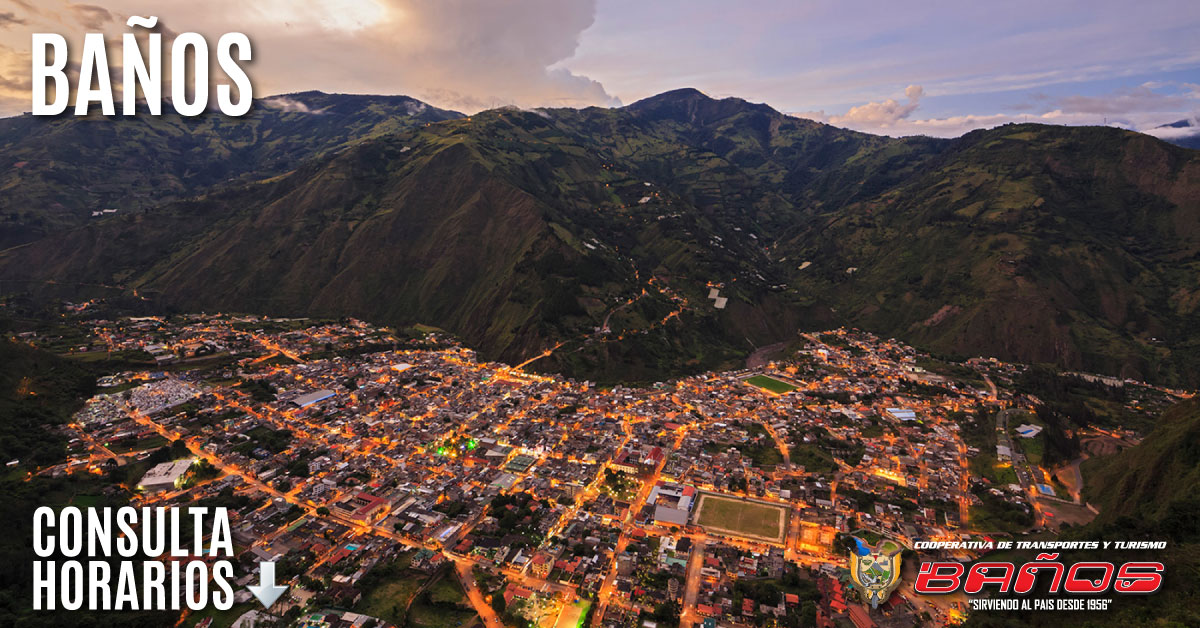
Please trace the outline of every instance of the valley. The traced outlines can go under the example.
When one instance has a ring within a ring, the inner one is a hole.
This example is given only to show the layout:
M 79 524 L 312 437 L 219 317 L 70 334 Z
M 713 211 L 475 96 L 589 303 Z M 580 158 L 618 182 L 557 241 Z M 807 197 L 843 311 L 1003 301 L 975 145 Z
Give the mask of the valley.
M 1016 427 L 1017 420 L 1058 431 L 1041 404 L 1019 390 L 1030 367 L 990 359 L 949 366 L 954 375 L 925 370 L 929 357 L 901 343 L 845 329 L 810 333 L 769 363 L 750 369 L 705 373 L 644 387 L 601 387 L 478 359 L 475 352 L 438 331 L 392 330 L 353 319 L 329 320 L 198 314 L 109 318 L 99 302 L 67 313 L 57 332 L 21 332 L 22 344 L 63 351 L 57 361 L 103 365 L 96 392 L 65 424 L 46 426 L 66 447 L 64 459 L 16 460 L 29 482 L 68 480 L 97 494 L 71 498 L 157 506 L 228 506 L 244 581 L 254 560 L 273 560 L 293 592 L 271 613 L 302 621 L 309 600 L 327 616 L 340 606 L 375 615 L 379 621 L 423 625 L 439 612 L 467 620 L 477 613 L 484 625 L 567 618 L 593 626 L 677 611 L 687 626 L 718 615 L 756 624 L 781 616 L 803 621 L 845 614 L 845 603 L 827 589 L 845 567 L 843 534 L 899 540 L 1019 538 L 1072 528 L 1047 512 L 1068 501 L 1045 493 L 1053 478 L 1055 439 Z M 878 617 L 894 622 L 952 624 L 962 619 L 965 607 L 902 593 Z M 1123 419 L 1130 426 L 1193 394 L 1127 382 L 1139 401 L 1124 404 Z M 243 602 L 234 615 L 184 614 L 183 622 L 228 622 L 252 609 Z M 1108 421 L 1069 428 L 1133 434 L 1133 429 Z M 35 397 L 42 385 L 31 379 L 18 394 Z M 403 606 L 380 602 L 383 595 L 409 601 Z
M 619 109 L 497 109 L 465 118 L 396 100 L 385 102 L 421 113 L 381 113 L 379 101 L 315 93 L 286 96 L 333 115 L 262 109 L 263 121 L 308 132 L 320 125 L 363 120 L 314 145 L 244 138 L 264 161 L 248 162 L 238 181 L 196 181 L 173 198 L 158 187 L 142 201 L 94 219 L 85 215 L 109 202 L 85 195 L 73 200 L 75 212 L 38 236 L 16 236 L 39 219 L 9 214 L 15 244 L 0 253 L 0 290 L 16 299 L 113 297 L 108 285 L 146 302 L 148 311 L 219 309 L 317 316 L 356 316 L 398 325 L 433 323 L 454 333 L 491 358 L 522 363 L 563 342 L 568 348 L 536 361 L 536 368 L 606 381 L 647 381 L 738 364 L 758 348 L 791 339 L 796 329 L 850 325 L 897 337 L 947 357 L 984 355 L 1177 385 L 1195 385 L 1196 283 L 1200 261 L 1200 162 L 1195 152 L 1117 128 L 1011 125 L 947 140 L 870 136 L 780 114 L 765 106 L 678 89 Z M 216 126 L 187 129 L 195 141 L 216 141 L 232 132 Z M 15 163 L 23 153 L 0 150 L 0 159 Z M 705 295 L 719 285 L 723 308 Z M 84 179 L 60 189 L 93 189 Z M 595 329 L 609 328 L 606 342 L 596 342 Z

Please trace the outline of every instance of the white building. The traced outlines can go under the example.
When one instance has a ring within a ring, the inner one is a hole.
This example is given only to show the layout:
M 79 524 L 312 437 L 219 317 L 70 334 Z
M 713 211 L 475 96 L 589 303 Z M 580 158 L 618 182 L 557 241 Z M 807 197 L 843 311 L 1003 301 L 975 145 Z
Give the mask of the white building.
M 149 469 L 138 484 L 138 488 L 144 491 L 152 492 L 177 488 L 194 461 L 193 457 L 169 462 L 161 463 Z

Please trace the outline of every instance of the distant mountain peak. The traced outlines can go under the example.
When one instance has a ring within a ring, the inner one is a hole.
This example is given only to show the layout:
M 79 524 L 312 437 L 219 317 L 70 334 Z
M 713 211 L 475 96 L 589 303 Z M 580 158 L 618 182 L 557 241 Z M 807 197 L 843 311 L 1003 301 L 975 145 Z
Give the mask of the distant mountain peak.
M 1146 131 L 1150 135 L 1185 148 L 1200 149 L 1200 116 L 1181 119 L 1177 121 L 1160 125 Z
M 649 104 L 653 102 L 658 102 L 699 99 L 700 100 L 714 100 L 706 94 L 695 88 L 691 87 L 684 87 L 663 92 L 659 94 L 642 99 L 628 106 L 631 107 L 636 107 L 641 104 Z
M 683 122 L 702 125 L 741 113 L 750 112 L 767 115 L 782 115 L 767 105 L 753 103 L 734 97 L 715 99 L 694 88 L 689 87 L 672 90 L 640 100 L 625 107 L 626 110 L 654 119 L 673 119 Z
M 405 113 L 410 116 L 416 116 L 424 114 L 436 120 L 466 117 L 461 112 L 439 109 L 420 100 L 406 95 L 331 93 L 315 90 L 306 91 L 277 94 L 258 99 L 259 103 L 264 106 L 289 112 L 318 113 L 332 112 L 344 114 L 356 114 L 362 112 L 364 107 L 375 104 L 391 107 L 403 107 Z
M 1156 128 L 1164 129 L 1169 128 L 1189 128 L 1199 126 L 1193 119 L 1183 119 L 1174 122 L 1160 125 Z

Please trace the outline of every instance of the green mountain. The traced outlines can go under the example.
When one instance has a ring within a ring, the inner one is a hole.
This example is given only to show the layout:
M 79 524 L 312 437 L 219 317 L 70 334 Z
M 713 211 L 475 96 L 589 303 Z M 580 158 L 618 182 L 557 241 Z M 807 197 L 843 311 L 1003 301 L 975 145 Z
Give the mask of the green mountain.
M 1085 499 L 1101 510 L 1095 524 L 1134 528 L 1150 525 L 1176 540 L 1193 540 L 1200 535 L 1200 495 L 1196 495 L 1196 487 L 1200 485 L 1200 399 L 1192 399 L 1170 408 L 1140 444 L 1115 455 L 1089 459 L 1083 463 L 1082 470 L 1085 476 Z
M 0 418 L 0 458 L 7 462 L 18 460 L 22 468 L 30 469 L 59 462 L 66 456 L 65 438 L 46 428 L 67 422 L 70 415 L 95 388 L 95 376 L 79 366 L 65 359 L 6 338 L 0 338 Z
M 466 118 L 414 125 L 409 117 L 389 128 L 384 114 L 354 114 L 351 100 L 344 115 L 372 120 L 350 136 L 319 142 L 300 165 L 250 167 L 234 182 L 195 184 L 193 194 L 133 213 L 116 213 L 0 253 L 0 289 L 71 297 L 133 291 L 152 308 L 229 309 L 285 314 L 352 315 L 390 324 L 429 323 L 451 330 L 489 357 L 518 362 L 562 343 L 535 367 L 608 380 L 644 379 L 738 363 L 753 348 L 791 338 L 797 329 L 852 324 L 891 334 L 948 354 L 983 354 L 1172 381 L 1195 381 L 1200 248 L 1200 162 L 1197 153 L 1116 129 L 1011 125 L 950 140 L 876 137 L 784 115 L 765 106 L 679 89 L 618 109 L 493 110 Z M 321 95 L 295 95 L 311 113 L 288 112 L 317 127 L 342 123 L 312 111 Z M 278 151 L 251 141 L 246 154 L 273 155 Z M 722 310 L 707 296 L 714 287 L 728 302 Z M 154 184 L 130 188 L 149 196 Z
M 0 249 L 26 242 L 64 227 L 78 226 L 90 219 L 93 211 L 112 209 L 128 213 L 201 192 L 212 186 L 276 175 L 290 170 L 303 161 L 354 142 L 406 128 L 461 117 L 457 112 L 440 110 L 405 96 L 356 96 L 304 92 L 258 100 L 251 114 L 238 118 L 210 114 L 188 119 L 169 112 L 157 117 L 143 113 L 129 118 L 79 117 L 68 115 L 46 118 L 27 115 L 0 120 Z
M 811 260 L 813 266 L 792 276 L 797 287 L 832 296 L 849 321 L 949 354 L 1002 356 L 1156 380 L 1196 382 L 1200 313 L 1200 155 L 1144 135 L 1106 128 L 1014 125 L 967 134 L 925 165 L 916 176 L 876 196 L 805 224 L 779 249 L 795 259 Z
M 68 277 L 73 284 L 125 285 L 158 304 L 188 309 L 227 308 L 256 311 L 360 316 L 391 322 L 430 322 L 454 331 L 489 355 L 519 361 L 555 341 L 573 341 L 556 363 L 612 364 L 613 374 L 650 378 L 690 360 L 698 369 L 733 359 L 738 353 L 723 340 L 732 336 L 710 306 L 685 309 L 686 324 L 661 323 L 684 302 L 703 304 L 707 278 L 722 280 L 735 270 L 749 276 L 764 255 L 661 187 L 652 186 L 600 155 L 539 114 L 499 110 L 465 120 L 390 135 L 348 148 L 331 158 L 310 163 L 288 176 L 165 206 L 149 213 L 114 217 L 3 253 L 17 287 Z M 728 326 L 755 326 L 748 333 L 777 337 L 792 332 L 797 320 L 770 315 L 770 298 L 761 282 L 743 288 L 749 296 L 729 310 L 750 312 Z M 595 334 L 607 317 L 614 334 Z
M 1149 596 L 1132 596 L 1116 600 L 1114 611 L 1103 618 L 1111 625 L 1191 626 L 1200 624 L 1200 613 L 1196 605 L 1200 582 L 1200 500 L 1195 490 L 1200 478 L 1200 398 L 1181 403 L 1165 412 L 1158 426 L 1139 444 L 1116 455 L 1086 460 L 1083 465 L 1085 498 L 1100 509 L 1100 514 L 1088 525 L 1072 531 L 1068 540 L 1147 541 L 1166 542 L 1166 549 L 1155 551 L 1097 552 L 1096 559 L 1116 562 L 1158 560 L 1165 564 L 1163 591 Z
M 1171 129 L 1189 129 L 1191 134 L 1176 135 L 1164 139 L 1176 145 L 1182 146 L 1187 148 L 1200 149 L 1200 130 L 1196 130 L 1200 125 L 1200 121 L 1195 118 L 1186 118 L 1167 124 L 1161 125 L 1155 128 L 1160 130 Z
M 41 506 L 60 508 L 69 504 L 108 507 L 127 505 L 128 499 L 123 492 L 112 494 L 104 492 L 105 482 L 89 474 L 60 477 L 25 474 L 66 461 L 67 455 L 67 437 L 56 428 L 70 421 L 72 415 L 94 391 L 96 375 L 78 363 L 6 338 L 0 338 L 0 442 L 0 458 L 7 462 L 19 459 L 19 464 L 0 476 L 0 519 L 7 523 L 6 533 L 0 540 L 0 561 L 7 565 L 29 565 L 40 558 L 34 553 L 33 513 Z M 34 593 L 33 571 L 29 569 L 4 569 L 0 574 L 0 626 L 80 626 L 146 628 L 173 624 L 178 613 L 146 611 L 115 612 L 75 611 L 32 611 L 30 601 Z M 0 330 L 6 331 L 8 321 L 0 317 Z
M 1163 589 L 1151 595 L 1115 595 L 1106 611 L 1050 612 L 1041 611 L 973 612 L 964 626 L 983 628 L 1006 628 L 1020 626 L 1200 626 L 1200 612 L 1195 604 L 1200 585 L 1200 499 L 1195 492 L 1200 473 L 1200 399 L 1181 402 L 1166 412 L 1157 427 L 1138 445 L 1114 455 L 1086 460 L 1083 464 L 1084 498 L 1101 512 L 1087 525 L 1064 530 L 1059 538 L 1064 541 L 1111 542 L 1167 542 L 1164 550 L 1116 550 L 1114 545 L 1106 549 L 1062 552 L 1064 563 L 1099 561 L 1121 564 L 1128 561 L 1164 563 Z M 1036 551 L 1021 551 L 990 555 L 990 560 L 1012 560 L 1018 564 L 1035 559 Z

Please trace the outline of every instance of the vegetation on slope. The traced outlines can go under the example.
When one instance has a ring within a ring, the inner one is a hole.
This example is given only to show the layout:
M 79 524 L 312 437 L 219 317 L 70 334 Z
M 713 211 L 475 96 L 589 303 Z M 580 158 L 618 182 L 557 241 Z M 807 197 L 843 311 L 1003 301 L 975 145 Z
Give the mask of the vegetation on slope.
M 8 468 L 0 480 L 0 520 L 7 522 L 9 533 L 0 538 L 0 563 L 11 568 L 0 571 L 0 625 L 39 627 L 109 626 L 148 627 L 173 624 L 178 613 L 60 611 L 32 612 L 32 562 L 37 559 L 33 551 L 33 511 L 40 506 L 60 507 L 85 498 L 90 505 L 119 506 L 127 501 L 121 496 L 98 495 L 101 481 L 36 476 L 27 478 L 27 472 L 63 461 L 66 456 L 65 439 L 50 428 L 67 422 L 94 388 L 95 377 L 80 366 L 62 358 L 4 338 L 0 340 L 0 454 L 5 462 L 15 459 L 20 460 L 19 466 Z
M 404 96 L 358 96 L 307 92 L 257 100 L 251 113 L 238 119 L 214 114 L 185 119 L 173 113 L 110 119 L 67 115 L 50 118 L 23 116 L 0 119 L 0 249 L 24 243 L 61 228 L 80 225 L 90 220 L 91 212 L 109 209 L 132 213 L 241 179 L 252 180 L 287 172 L 306 160 L 368 138 L 462 115 L 455 112 L 441 110 Z
M 1066 541 L 1167 541 L 1166 550 L 1104 550 L 1062 553 L 1064 562 L 1097 560 L 1119 564 L 1126 561 L 1161 561 L 1165 565 L 1163 589 L 1151 595 L 1116 595 L 1108 611 L 1058 612 L 981 612 L 972 614 L 967 625 L 988 627 L 1027 626 L 1200 626 L 1196 600 L 1200 587 L 1200 542 L 1200 497 L 1195 490 L 1200 483 L 1200 399 L 1181 402 L 1164 414 L 1162 422 L 1141 444 L 1114 455 L 1084 461 L 1085 499 L 1100 509 L 1100 514 L 1088 525 L 1064 531 L 1060 538 Z M 1033 559 L 1033 552 L 1012 557 L 1019 562 Z
M 307 150 L 311 158 L 292 173 L 237 186 L 209 187 L 201 197 L 102 220 L 0 254 L 0 290 L 76 294 L 132 288 L 153 307 L 359 316 L 390 324 L 431 323 L 455 332 L 490 357 L 518 362 L 564 343 L 536 367 L 601 379 L 651 379 L 735 363 L 754 348 L 789 338 L 797 329 L 849 324 L 896 336 L 946 355 L 987 355 L 1176 383 L 1197 383 L 1200 297 L 1200 161 L 1194 152 L 1118 129 L 1011 125 L 950 140 L 875 137 L 792 117 L 736 99 L 713 100 L 694 90 L 677 90 L 618 109 L 496 110 L 430 125 L 393 122 L 373 104 L 345 101 L 343 118 L 303 113 L 314 129 L 364 117 L 372 123 Z M 715 285 L 729 304 L 721 311 L 706 297 Z M 323 95 L 296 95 L 312 109 Z
M 1014 125 L 968 134 L 905 185 L 806 225 L 781 249 L 814 265 L 795 274 L 796 284 L 831 296 L 848 322 L 904 338 L 948 355 L 992 355 L 1162 381 L 1196 383 L 1198 280 L 1200 276 L 1200 160 L 1195 153 L 1140 135 L 1115 129 Z
M 1095 521 L 1098 525 L 1137 531 L 1144 525 L 1148 525 L 1178 541 L 1200 538 L 1200 452 L 1200 400 L 1194 399 L 1176 405 L 1164 413 L 1156 428 L 1138 445 L 1115 455 L 1086 460 L 1082 467 L 1085 479 L 1084 498 L 1102 511 Z
M 65 439 L 46 427 L 64 422 L 79 405 L 79 400 L 90 396 L 95 386 L 95 378 L 79 365 L 15 341 L 0 337 L 0 447 L 0 458 L 3 462 L 18 461 L 21 471 L 60 462 L 66 455 Z

